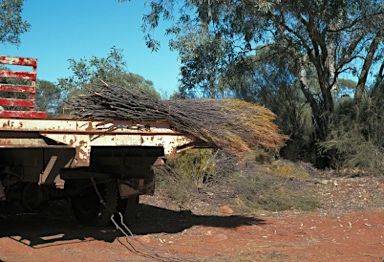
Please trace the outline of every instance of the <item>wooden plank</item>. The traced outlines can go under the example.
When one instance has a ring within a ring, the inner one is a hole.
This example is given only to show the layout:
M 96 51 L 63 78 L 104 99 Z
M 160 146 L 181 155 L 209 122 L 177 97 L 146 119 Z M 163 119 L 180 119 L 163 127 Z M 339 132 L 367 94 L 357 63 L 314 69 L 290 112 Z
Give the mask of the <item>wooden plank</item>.
M 13 57 L 15 56 L 0 56 L 0 64 L 20 65 L 25 66 L 31 66 L 36 67 L 37 65 L 37 59 L 35 58 Z
M 18 99 L 4 98 L 0 98 L 0 106 L 7 106 L 22 107 L 33 108 L 34 106 L 34 101 L 29 99 Z
M 33 111 L 34 106 L 35 90 L 36 92 L 35 85 L 37 77 L 36 75 L 37 63 L 38 60 L 36 58 L 32 58 L 9 56 L 0 56 L 0 64 L 16 65 L 23 66 L 32 66 L 32 72 L 24 72 L 8 70 L 0 70 L 0 77 L 9 78 L 16 78 L 21 79 L 32 80 L 30 87 L 29 85 L 24 85 L 0 84 L 0 92 L 25 93 L 30 93 L 30 99 L 22 99 L 4 98 L 0 98 L 0 106 L 11 107 L 21 107 L 29 109 L 29 111 L 22 111 L 0 110 L 0 117 L 23 118 L 40 118 L 42 119 L 47 117 L 47 112 Z
M 18 85 L 4 84 L 0 84 L 0 91 L 5 92 L 10 92 L 27 93 L 35 93 L 35 88 L 34 86 Z
M 11 78 L 17 78 L 31 80 L 35 81 L 36 79 L 36 73 L 34 72 L 22 72 L 14 71 L 4 70 L 0 70 L 0 77 Z

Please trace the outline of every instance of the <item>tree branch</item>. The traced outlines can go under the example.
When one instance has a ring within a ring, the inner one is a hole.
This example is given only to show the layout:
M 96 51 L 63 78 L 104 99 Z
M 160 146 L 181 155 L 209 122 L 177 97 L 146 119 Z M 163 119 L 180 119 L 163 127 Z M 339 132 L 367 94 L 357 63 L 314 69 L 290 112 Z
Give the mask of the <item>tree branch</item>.
M 381 11 L 379 12 L 363 16 L 358 19 L 357 19 L 353 21 L 347 26 L 336 29 L 329 29 L 328 32 L 333 33 L 341 32 L 351 28 L 360 22 L 367 20 L 369 20 L 373 21 L 377 18 L 374 17 L 382 15 L 384 13 Z

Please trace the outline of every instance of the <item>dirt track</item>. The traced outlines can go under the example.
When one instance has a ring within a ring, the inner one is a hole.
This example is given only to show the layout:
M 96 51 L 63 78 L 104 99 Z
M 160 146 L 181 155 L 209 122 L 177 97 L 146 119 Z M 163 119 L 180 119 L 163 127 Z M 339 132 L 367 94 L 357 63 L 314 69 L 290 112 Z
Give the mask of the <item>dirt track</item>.
M 324 209 L 309 213 L 298 212 L 260 213 L 256 216 L 250 217 L 239 214 L 225 215 L 220 213 L 195 215 L 197 212 L 177 211 L 153 205 L 154 200 L 164 202 L 161 198 L 151 197 L 143 198 L 140 222 L 133 224 L 131 228 L 135 236 L 127 238 L 120 232 L 112 227 L 106 228 L 95 228 L 79 226 L 70 213 L 69 208 L 65 203 L 61 203 L 40 214 L 27 214 L 4 208 L 0 218 L 0 260 L 5 261 L 175 261 L 339 261 L 384 261 L 384 207 L 372 199 L 382 199 L 384 188 L 383 184 L 355 181 L 340 182 L 335 190 L 327 185 L 321 186 L 329 191 L 320 192 L 328 196 L 324 198 L 334 209 Z M 369 192 L 355 200 L 357 206 L 344 209 L 338 207 L 342 203 L 348 204 L 345 198 L 360 192 Z M 370 201 L 374 203 L 373 207 L 369 206 Z

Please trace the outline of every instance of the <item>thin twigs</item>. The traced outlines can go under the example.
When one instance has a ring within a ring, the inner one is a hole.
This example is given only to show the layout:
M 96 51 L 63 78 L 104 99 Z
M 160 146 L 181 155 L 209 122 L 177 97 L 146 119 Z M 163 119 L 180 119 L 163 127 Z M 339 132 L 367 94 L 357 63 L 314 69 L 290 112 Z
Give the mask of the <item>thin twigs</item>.
M 168 121 L 179 131 L 191 134 L 205 141 L 215 147 L 221 148 L 234 154 L 239 155 L 257 145 L 261 146 L 267 149 L 277 151 L 283 146 L 287 137 L 280 133 L 278 128 L 274 123 L 275 115 L 267 109 L 261 106 L 235 99 L 225 99 L 221 100 L 207 99 L 175 100 L 161 100 L 138 88 L 119 86 L 106 83 L 102 84 L 92 84 L 88 90 L 88 94 L 76 97 L 68 102 L 74 109 L 73 113 L 76 118 L 100 120 L 128 120 L 145 122 L 150 121 Z

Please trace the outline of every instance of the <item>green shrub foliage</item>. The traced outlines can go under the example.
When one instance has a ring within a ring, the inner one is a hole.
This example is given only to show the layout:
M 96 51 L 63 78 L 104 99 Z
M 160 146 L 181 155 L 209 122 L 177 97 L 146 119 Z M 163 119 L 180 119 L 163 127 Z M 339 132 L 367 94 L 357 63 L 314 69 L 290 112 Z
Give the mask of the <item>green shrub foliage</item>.
M 352 99 L 348 97 L 344 97 L 339 101 L 337 105 L 328 139 L 322 145 L 327 153 L 332 159 L 333 167 L 348 168 L 358 168 L 367 170 L 381 175 L 384 170 L 384 121 L 383 117 L 384 111 L 384 107 L 381 101 L 375 98 L 366 98 L 358 118 L 354 112 Z

